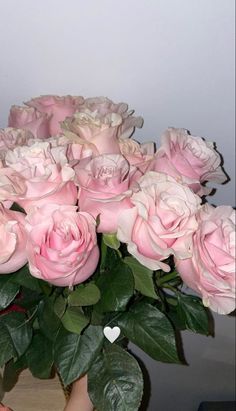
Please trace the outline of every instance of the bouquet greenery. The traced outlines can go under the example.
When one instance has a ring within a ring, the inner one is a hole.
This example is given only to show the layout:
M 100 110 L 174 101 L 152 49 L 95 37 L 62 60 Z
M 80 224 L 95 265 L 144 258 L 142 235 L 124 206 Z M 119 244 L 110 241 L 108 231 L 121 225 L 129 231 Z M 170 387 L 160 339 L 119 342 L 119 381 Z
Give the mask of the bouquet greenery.
M 58 374 L 66 387 L 85 374 L 88 378 L 88 393 L 95 408 L 100 411 L 135 411 L 139 409 L 143 394 L 143 375 L 138 361 L 127 348 L 130 340 L 155 360 L 170 363 L 185 363 L 184 356 L 178 343 L 181 331 L 186 329 L 193 332 L 208 335 L 212 333 L 209 308 L 221 314 L 228 314 L 235 309 L 234 282 L 234 210 L 228 206 L 215 207 L 206 203 L 205 198 L 211 191 L 205 182 L 223 183 L 227 178 L 221 167 L 221 159 L 213 145 L 199 137 L 193 137 L 186 130 L 170 128 L 163 134 L 160 148 L 156 149 L 154 143 L 140 144 L 131 137 L 135 127 L 141 127 L 143 119 L 134 116 L 125 103 L 116 104 L 106 98 L 95 98 L 44 96 L 30 100 L 24 107 L 12 106 L 9 118 L 9 127 L 0 131 L 0 367 L 4 366 L 3 381 L 6 390 L 11 390 L 19 372 L 28 367 L 35 377 L 46 379 Z

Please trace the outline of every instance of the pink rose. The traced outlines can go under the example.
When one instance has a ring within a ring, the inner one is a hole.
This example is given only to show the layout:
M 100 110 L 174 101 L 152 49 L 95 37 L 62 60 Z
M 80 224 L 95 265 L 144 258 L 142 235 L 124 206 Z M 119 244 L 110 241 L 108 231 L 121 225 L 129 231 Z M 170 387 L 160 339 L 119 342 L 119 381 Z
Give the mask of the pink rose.
M 72 205 L 76 204 L 77 198 L 77 189 L 74 183 L 74 170 L 69 166 L 66 154 L 67 146 L 58 146 L 47 141 L 35 140 L 30 146 L 21 146 L 17 147 L 13 150 L 9 150 L 6 155 L 6 164 L 25 179 L 26 189 L 25 194 L 18 197 L 17 202 L 27 211 L 34 205 L 39 206 L 49 202 Z
M 34 137 L 30 131 L 29 130 L 19 129 L 9 127 L 4 129 L 0 129 L 0 157 L 3 161 L 4 160 L 6 153 L 9 149 L 14 149 L 16 146 L 27 145 L 29 141 L 33 139 Z
M 193 254 L 191 258 L 183 260 L 176 260 L 176 265 L 179 272 L 185 283 L 191 288 L 199 293 L 202 297 L 204 305 L 211 308 L 214 311 L 220 314 L 227 314 L 231 312 L 235 309 L 235 211 L 229 206 L 220 206 L 215 208 L 207 204 L 203 206 L 198 216 L 199 227 L 193 237 Z
M 191 136 L 185 129 L 168 128 L 162 136 L 162 146 L 158 151 L 150 169 L 159 172 L 163 172 L 188 185 L 196 193 L 200 195 L 205 195 L 210 193 L 211 189 L 203 186 L 203 182 L 212 181 L 217 183 L 221 183 L 226 180 L 226 176 L 222 170 L 221 165 L 221 159 L 219 154 L 215 151 L 213 143 L 205 141 L 200 137 Z
M 46 138 L 50 136 L 53 136 L 61 132 L 60 122 L 62 122 L 68 116 L 73 115 L 79 106 L 84 101 L 83 97 L 77 96 L 64 96 L 62 97 L 50 95 L 45 95 L 32 99 L 26 103 L 27 107 L 13 106 L 10 111 L 9 120 L 9 127 L 22 128 L 30 130 L 36 138 Z
M 8 126 L 15 128 L 21 128 L 29 131 L 33 134 L 35 138 L 41 138 L 39 139 L 47 138 L 50 134 L 49 122 L 49 118 L 47 114 L 41 113 L 32 107 L 18 106 L 14 106 L 11 107 L 9 116 L 8 121 Z
M 154 143 L 152 142 L 140 144 L 131 138 L 129 139 L 119 139 L 119 143 L 121 154 L 127 159 L 130 164 L 136 166 L 141 172 L 145 173 L 150 164 L 151 160 L 153 160 L 153 158 L 155 151 Z
M 128 162 L 123 156 L 111 154 L 109 155 L 103 155 L 90 159 L 86 159 L 79 162 L 75 169 L 77 180 L 79 187 L 79 206 L 80 210 L 88 212 L 96 218 L 99 216 L 98 232 L 108 233 L 115 232 L 117 228 L 117 220 L 119 213 L 123 210 L 131 207 L 130 198 L 134 188 L 134 181 L 136 177 L 136 168 L 130 167 Z
M 24 229 L 25 217 L 23 213 L 18 212 L 6 209 L 0 203 L 0 274 L 4 274 L 11 273 L 16 271 L 26 264 L 27 260 L 25 248 L 26 248 L 26 234 Z
M 97 97 L 99 98 L 86 99 L 83 105 L 82 104 L 72 118 L 66 119 L 62 126 L 67 137 L 74 142 L 80 143 L 92 151 L 94 155 L 105 154 L 120 154 L 120 151 L 118 138 L 122 138 L 129 137 L 133 132 L 135 127 L 141 127 L 143 122 L 142 117 L 133 117 L 132 115 L 133 111 L 127 111 L 128 107 L 125 103 L 114 104 L 111 100 L 103 97 Z
M 140 117 L 133 117 L 134 110 L 128 110 L 128 104 L 124 103 L 120 103 L 116 104 L 111 100 L 105 97 L 95 97 L 93 98 L 89 98 L 85 99 L 84 104 L 80 106 L 79 111 L 82 112 L 87 109 L 93 112 L 97 112 L 104 116 L 110 113 L 115 113 L 119 114 L 122 118 L 122 124 L 118 131 L 118 137 L 123 139 L 128 138 L 132 135 L 136 127 L 141 128 L 143 124 L 143 118 L 139 116 Z
M 83 282 L 93 274 L 96 268 L 99 258 L 99 250 L 97 245 L 96 230 L 96 223 L 92 216 L 84 212 L 77 212 L 77 207 L 73 206 L 62 206 L 54 204 L 48 204 L 38 208 L 32 209 L 29 215 L 26 216 L 27 223 L 26 227 L 28 232 L 27 252 L 29 263 L 29 268 L 32 275 L 57 286 L 72 286 Z
M 132 195 L 131 200 L 133 207 L 122 212 L 118 219 L 118 227 L 117 236 L 120 241 L 127 243 L 129 252 L 142 264 L 152 270 L 162 269 L 169 272 L 169 266 L 161 261 L 167 258 L 172 254 L 182 258 L 186 258 L 192 255 L 192 236 L 197 228 L 197 223 L 195 215 L 200 206 L 200 198 L 196 195 L 187 187 L 178 183 L 172 178 L 164 174 L 153 172 L 149 172 L 138 181 L 140 187 L 140 191 Z
M 60 122 L 64 121 L 66 117 L 72 116 L 78 108 L 84 102 L 84 98 L 80 96 L 70 96 L 70 95 L 59 97 L 61 96 L 49 95 L 45 95 L 35 98 L 34 98 L 27 102 L 26 105 L 35 108 L 38 112 L 43 113 L 48 115 L 49 119 L 49 135 L 53 136 L 61 132 Z
M 3 202 L 5 207 L 10 208 L 12 204 L 19 196 L 23 196 L 25 194 L 26 190 L 26 186 L 25 179 L 18 173 L 15 170 L 8 167 L 2 168 L 0 166 L 0 202 Z

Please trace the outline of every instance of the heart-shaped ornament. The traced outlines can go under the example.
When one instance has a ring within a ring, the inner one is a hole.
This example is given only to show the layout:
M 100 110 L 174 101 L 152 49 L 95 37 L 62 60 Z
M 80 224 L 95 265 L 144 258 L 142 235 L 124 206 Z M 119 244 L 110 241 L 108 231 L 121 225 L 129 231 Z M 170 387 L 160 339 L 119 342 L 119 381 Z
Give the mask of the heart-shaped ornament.
M 112 328 L 108 326 L 106 326 L 103 331 L 104 334 L 107 339 L 112 343 L 116 341 L 116 340 L 119 336 L 121 331 L 119 327 L 117 326 L 116 326 Z

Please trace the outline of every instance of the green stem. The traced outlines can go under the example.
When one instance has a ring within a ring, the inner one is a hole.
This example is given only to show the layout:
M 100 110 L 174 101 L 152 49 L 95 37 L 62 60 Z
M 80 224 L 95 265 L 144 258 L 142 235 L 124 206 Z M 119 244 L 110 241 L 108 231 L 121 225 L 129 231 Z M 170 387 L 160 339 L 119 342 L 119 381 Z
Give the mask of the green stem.
M 158 279 L 157 284 L 158 286 L 162 286 L 161 285 L 166 283 L 178 277 L 178 275 L 175 271 L 173 272 L 172 272 Z
M 180 293 L 178 292 L 180 291 L 168 284 L 165 284 L 164 283 L 163 288 L 168 289 L 169 289 L 175 293 L 176 294 Z

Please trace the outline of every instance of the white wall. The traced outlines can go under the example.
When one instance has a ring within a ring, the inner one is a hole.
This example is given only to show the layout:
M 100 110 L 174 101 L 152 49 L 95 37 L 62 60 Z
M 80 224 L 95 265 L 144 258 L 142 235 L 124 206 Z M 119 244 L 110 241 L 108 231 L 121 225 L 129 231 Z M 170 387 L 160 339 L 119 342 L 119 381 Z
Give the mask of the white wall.
M 39 94 L 81 94 L 86 96 L 105 95 L 117 101 L 127 101 L 145 120 L 144 128 L 135 135 L 142 140 L 157 139 L 168 125 L 188 128 L 194 134 L 203 136 L 216 142 L 219 151 L 224 155 L 226 172 L 233 178 L 234 170 L 234 0 L 39 0 L 0 0 L 0 126 L 5 126 L 10 105 L 17 104 Z M 154 388 L 150 411 L 157 411 L 156 401 L 166 397 L 167 404 L 161 403 L 160 410 L 191 411 L 191 397 L 193 410 L 197 409 L 196 402 L 201 399 L 201 387 L 205 386 L 212 400 L 232 396 L 232 368 L 229 363 L 233 352 L 233 320 L 216 317 L 217 327 L 216 343 L 218 348 L 213 353 L 209 364 L 204 356 L 204 350 L 212 346 L 208 339 L 187 337 L 186 349 L 190 351 L 189 362 L 193 365 L 184 373 L 177 367 L 168 368 L 149 362 Z M 213 199 L 214 203 L 234 204 L 234 180 L 225 186 L 221 187 Z M 188 405 L 185 404 L 185 394 L 180 379 L 180 374 L 188 383 Z M 162 381 L 166 381 L 166 386 L 172 390 L 172 397 L 164 391 Z M 157 373 L 160 368 L 162 377 Z

